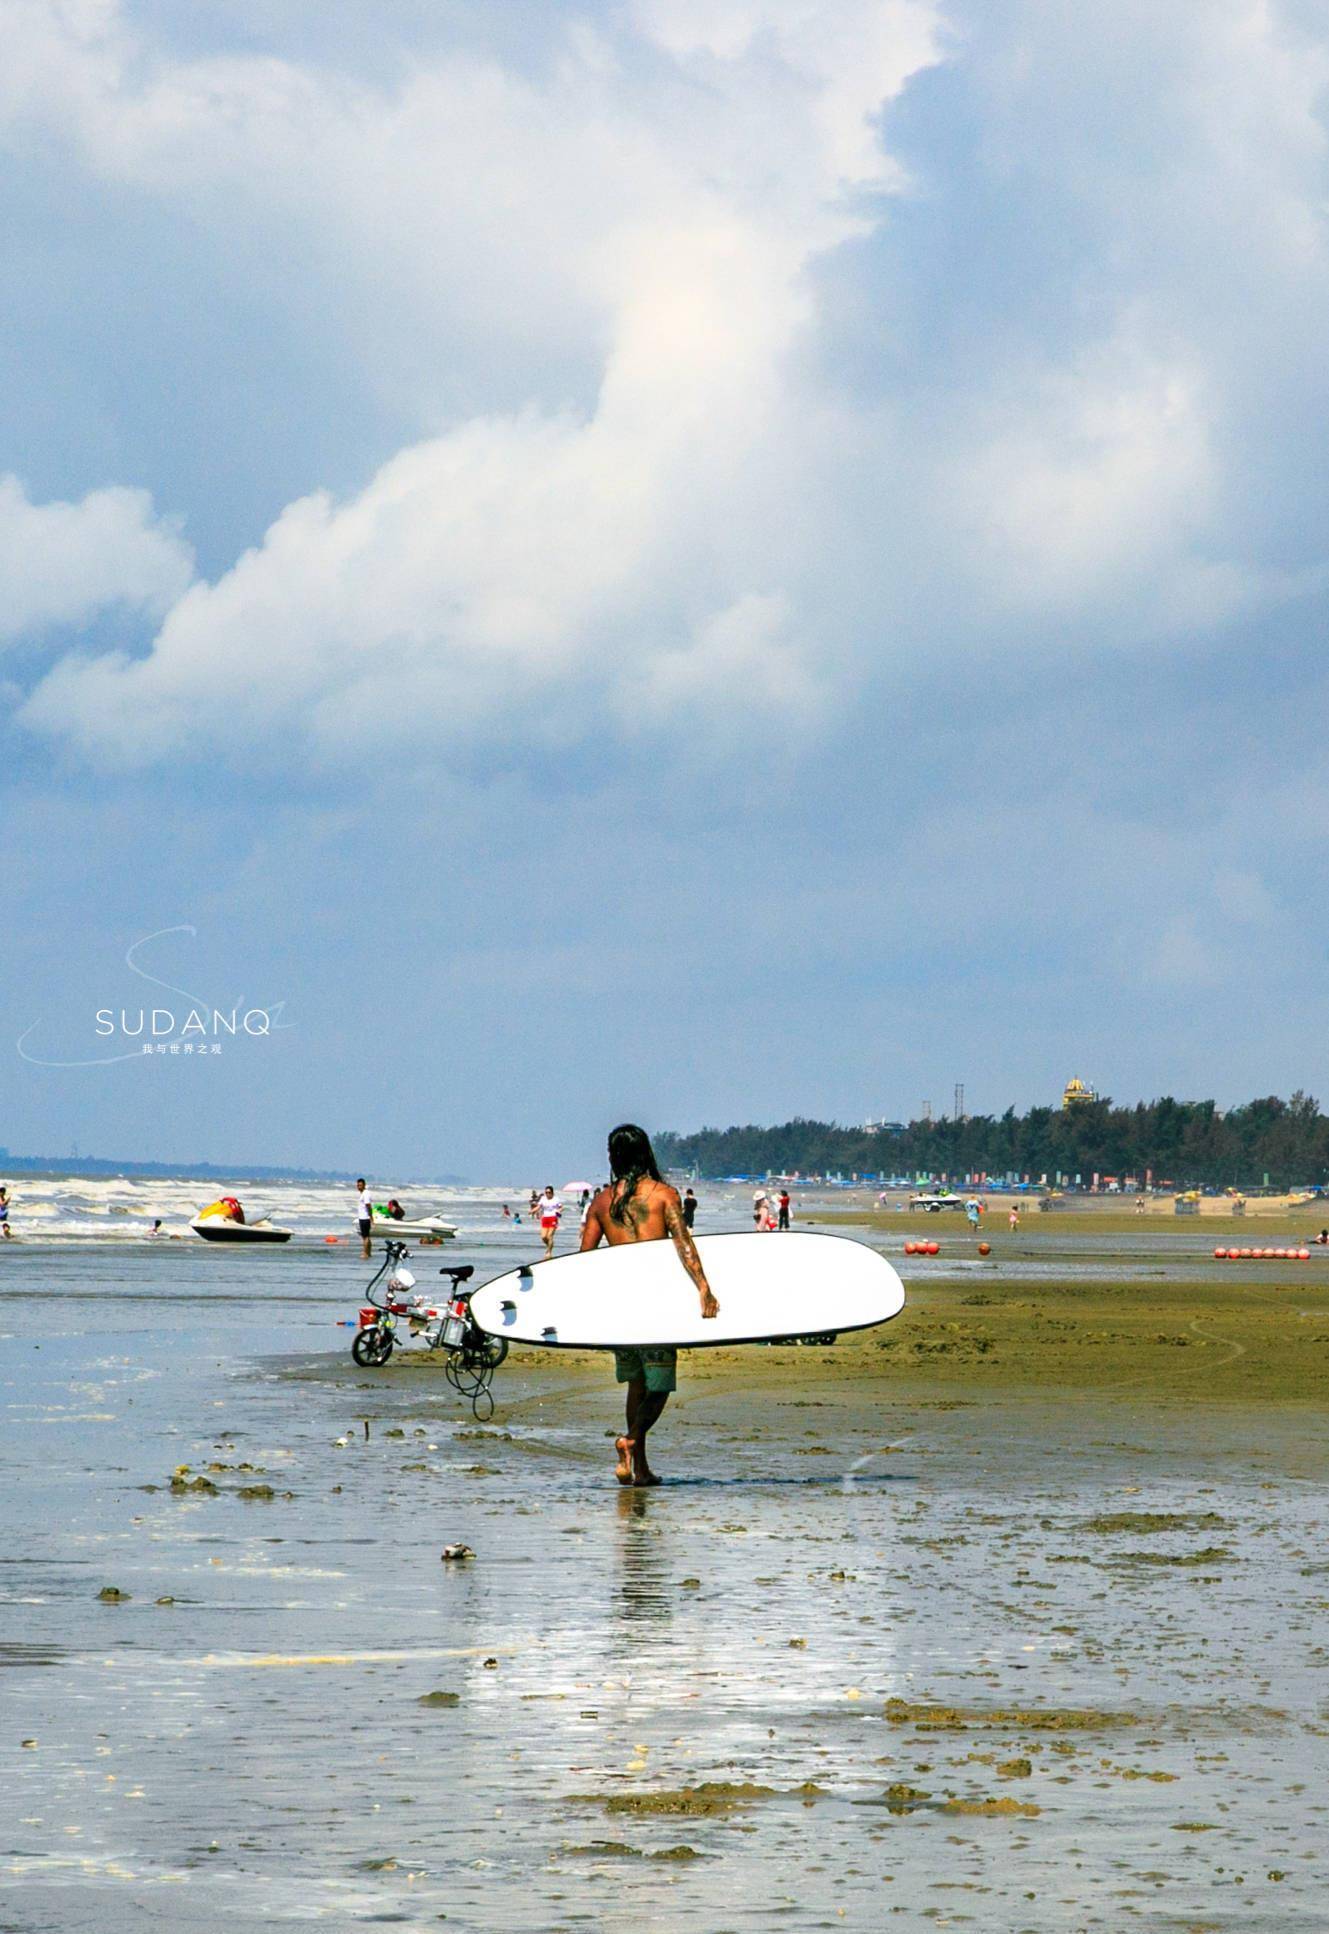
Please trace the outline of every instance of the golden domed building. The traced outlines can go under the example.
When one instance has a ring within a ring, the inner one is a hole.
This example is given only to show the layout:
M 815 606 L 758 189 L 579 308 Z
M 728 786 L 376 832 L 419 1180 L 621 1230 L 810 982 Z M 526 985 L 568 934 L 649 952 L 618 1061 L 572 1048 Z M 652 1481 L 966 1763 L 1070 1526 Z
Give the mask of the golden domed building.
M 1078 1105 L 1095 1102 L 1098 1098 L 1096 1091 L 1089 1087 L 1076 1076 L 1067 1083 L 1063 1093 L 1062 1105 L 1064 1110 L 1070 1110 Z

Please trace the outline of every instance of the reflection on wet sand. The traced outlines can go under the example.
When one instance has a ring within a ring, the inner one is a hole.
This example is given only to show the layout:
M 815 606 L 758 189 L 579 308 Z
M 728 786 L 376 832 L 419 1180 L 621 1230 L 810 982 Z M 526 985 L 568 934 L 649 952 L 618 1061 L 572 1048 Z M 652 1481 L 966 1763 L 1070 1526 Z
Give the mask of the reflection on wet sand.
M 4 1474 L 14 1534 L 0 1561 L 8 1726 L 0 1740 L 0 1778 L 17 1803 L 0 1837 L 0 1866 L 16 1926 L 77 1931 L 386 1921 L 483 1929 L 855 1927 L 956 1925 L 1065 1934 L 1084 1927 L 1321 1928 L 1325 1420 L 1311 1409 L 1163 1403 L 1146 1394 L 974 1387 L 994 1353 L 973 1347 L 994 1306 L 934 1304 L 886 1350 L 729 1353 L 691 1362 L 670 1415 L 668 1482 L 658 1491 L 619 1490 L 607 1458 L 619 1396 L 603 1367 L 513 1355 L 489 1430 L 428 1370 L 357 1374 L 332 1326 L 353 1275 L 318 1258 L 235 1279 L 233 1301 L 203 1254 L 194 1265 L 19 1257 L 4 1286 L 22 1307 L 40 1279 L 52 1321 L 6 1342 Z M 916 1342 L 950 1339 L 931 1383 L 886 1366 Z M 253 1305 L 266 1296 L 270 1315 L 255 1367 Z M 1071 1322 L 1046 1304 L 1019 1322 Z M 469 1545 L 473 1560 L 440 1563 L 447 1544 Z

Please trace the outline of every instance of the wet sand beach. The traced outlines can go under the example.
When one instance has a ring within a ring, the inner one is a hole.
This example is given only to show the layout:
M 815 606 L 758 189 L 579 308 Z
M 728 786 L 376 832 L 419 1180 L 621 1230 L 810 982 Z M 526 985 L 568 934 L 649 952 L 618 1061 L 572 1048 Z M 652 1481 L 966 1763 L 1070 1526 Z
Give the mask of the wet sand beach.
M 611 1476 L 621 1398 L 603 1357 L 515 1351 L 496 1379 L 494 1419 L 479 1425 L 430 1359 L 407 1352 L 379 1373 L 356 1370 L 335 1320 L 358 1306 L 364 1271 L 340 1250 L 237 1257 L 184 1248 L 94 1254 L 24 1246 L 0 1279 L 9 1537 L 1 1570 L 5 1711 L 0 1774 L 13 1801 L 0 1855 L 5 1925 L 30 1929 L 386 1924 L 491 1929 L 642 1928 L 1321 1929 L 1326 1750 L 1325 1365 L 1329 1360 L 1329 1263 L 1214 1265 L 1202 1232 L 1062 1230 L 1003 1235 L 989 1264 L 951 1228 L 938 1259 L 903 1266 L 911 1301 L 893 1325 L 825 1347 L 693 1352 L 653 1443 L 662 1489 L 621 1491 Z M 467 1246 L 485 1276 L 510 1261 L 511 1237 Z M 862 1230 L 898 1260 L 904 1221 Z

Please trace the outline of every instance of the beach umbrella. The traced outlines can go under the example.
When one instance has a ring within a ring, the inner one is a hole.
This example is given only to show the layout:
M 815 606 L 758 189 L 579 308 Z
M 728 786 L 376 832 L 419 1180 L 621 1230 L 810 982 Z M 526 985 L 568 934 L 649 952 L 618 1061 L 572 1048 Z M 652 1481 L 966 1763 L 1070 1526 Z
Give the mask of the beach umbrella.
M 579 1194 L 584 1191 L 593 1192 L 593 1186 L 590 1182 L 582 1180 L 566 1181 L 562 1186 L 562 1194 Z

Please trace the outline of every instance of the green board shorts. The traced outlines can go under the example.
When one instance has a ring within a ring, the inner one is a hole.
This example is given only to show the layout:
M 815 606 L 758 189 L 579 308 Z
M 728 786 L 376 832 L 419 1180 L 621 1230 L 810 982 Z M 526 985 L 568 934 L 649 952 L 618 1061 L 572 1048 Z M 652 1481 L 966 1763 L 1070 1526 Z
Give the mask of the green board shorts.
M 648 1393 L 661 1394 L 673 1392 L 676 1388 L 677 1348 L 631 1348 L 614 1350 L 616 1379 L 620 1383 L 627 1383 L 640 1376 L 644 1380 Z

